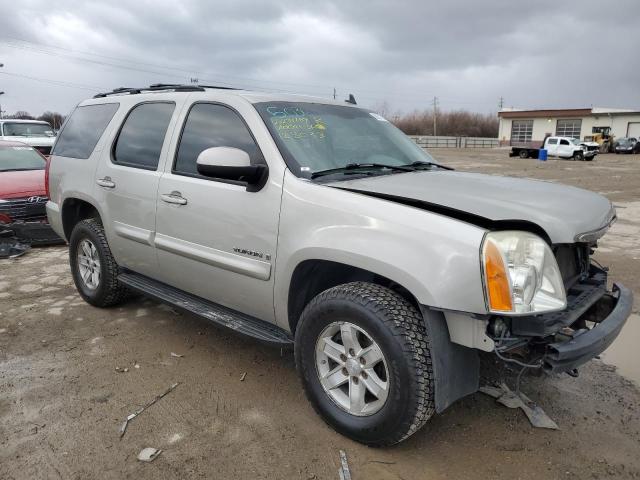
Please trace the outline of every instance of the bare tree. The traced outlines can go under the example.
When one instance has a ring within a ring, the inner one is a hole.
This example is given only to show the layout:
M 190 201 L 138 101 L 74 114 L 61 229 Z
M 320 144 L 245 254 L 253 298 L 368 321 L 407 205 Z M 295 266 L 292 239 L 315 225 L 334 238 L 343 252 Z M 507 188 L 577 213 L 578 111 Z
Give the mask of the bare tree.
M 497 115 L 476 113 L 463 110 L 457 110 L 447 112 L 439 111 L 437 121 L 437 135 L 449 136 L 490 137 L 495 139 L 498 135 L 498 131 L 499 121 Z M 429 110 L 417 111 L 396 116 L 392 120 L 395 125 L 408 135 L 433 135 L 433 111 Z
M 12 119 L 16 119 L 33 120 L 36 118 L 29 114 L 29 112 L 23 111 L 18 111 L 14 113 L 14 114 L 6 116 L 5 118 Z
M 60 128 L 64 122 L 66 117 L 61 114 L 57 112 L 45 111 L 42 115 L 37 118 L 37 120 L 44 121 L 48 123 L 56 130 Z

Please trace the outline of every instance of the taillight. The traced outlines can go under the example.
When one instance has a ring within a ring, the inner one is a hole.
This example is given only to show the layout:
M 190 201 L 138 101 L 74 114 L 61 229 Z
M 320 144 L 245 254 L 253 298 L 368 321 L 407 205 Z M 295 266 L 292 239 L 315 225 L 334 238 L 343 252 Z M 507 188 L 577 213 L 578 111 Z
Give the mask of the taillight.
M 46 157 L 45 176 L 44 180 L 45 184 L 45 189 L 47 198 L 50 198 L 49 179 L 49 174 L 52 158 L 50 155 L 47 159 Z

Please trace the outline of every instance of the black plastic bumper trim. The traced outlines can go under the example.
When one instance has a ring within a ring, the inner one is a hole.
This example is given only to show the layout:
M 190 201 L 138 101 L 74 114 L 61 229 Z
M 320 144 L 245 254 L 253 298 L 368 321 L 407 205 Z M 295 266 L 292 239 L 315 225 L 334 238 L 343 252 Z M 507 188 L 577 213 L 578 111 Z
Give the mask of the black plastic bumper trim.
M 607 349 L 616 338 L 622 329 L 631 313 L 633 302 L 633 293 L 621 284 L 613 284 L 613 295 L 618 297 L 615 306 L 608 316 L 598 323 L 590 330 L 583 333 L 568 341 L 555 343 L 548 345 L 546 355 L 544 359 L 544 370 L 550 373 L 556 373 L 569 371 L 587 362 Z

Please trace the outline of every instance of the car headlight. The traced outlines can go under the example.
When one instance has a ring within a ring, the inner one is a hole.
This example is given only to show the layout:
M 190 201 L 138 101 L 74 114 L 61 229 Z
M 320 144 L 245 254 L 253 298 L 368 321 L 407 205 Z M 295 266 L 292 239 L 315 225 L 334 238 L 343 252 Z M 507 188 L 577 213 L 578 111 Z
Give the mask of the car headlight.
M 500 231 L 486 233 L 482 247 L 482 262 L 487 304 L 490 312 L 505 314 L 533 314 L 563 310 L 566 306 L 566 297 L 562 277 L 555 258 L 547 243 L 539 237 L 531 233 L 520 231 Z

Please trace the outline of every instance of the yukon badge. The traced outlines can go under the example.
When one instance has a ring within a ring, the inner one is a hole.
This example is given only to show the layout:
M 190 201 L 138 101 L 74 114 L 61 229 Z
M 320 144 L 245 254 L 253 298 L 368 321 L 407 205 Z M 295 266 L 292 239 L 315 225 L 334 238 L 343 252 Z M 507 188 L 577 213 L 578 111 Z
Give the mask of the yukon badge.
M 264 253 L 246 249 L 237 247 L 234 247 L 233 250 L 236 253 L 242 255 L 249 256 L 270 261 L 271 259 L 271 255 L 269 254 L 264 254 Z

